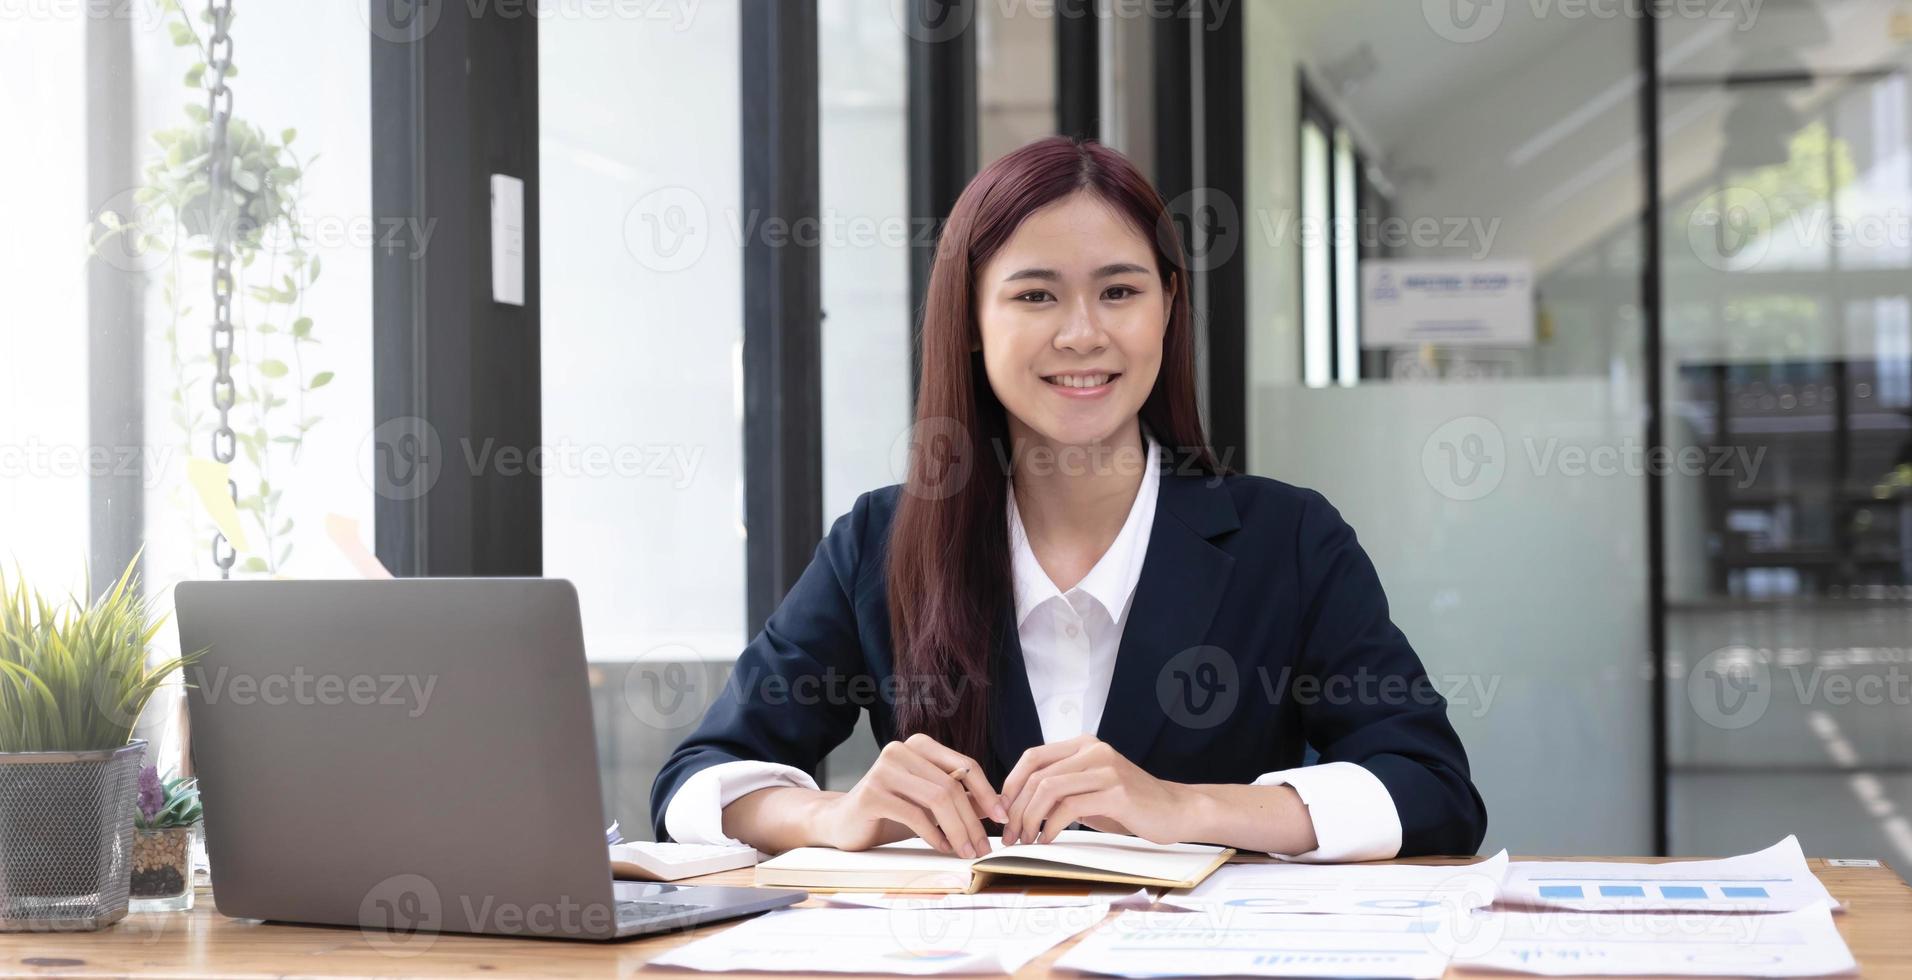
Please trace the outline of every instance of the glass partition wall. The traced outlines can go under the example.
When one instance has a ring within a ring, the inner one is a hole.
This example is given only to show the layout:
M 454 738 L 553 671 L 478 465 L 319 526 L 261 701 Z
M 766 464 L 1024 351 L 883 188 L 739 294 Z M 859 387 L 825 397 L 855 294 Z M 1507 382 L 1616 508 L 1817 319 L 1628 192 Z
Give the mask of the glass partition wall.
M 1907 99 L 1912 19 L 1901 5 L 1873 0 L 1767 3 L 1756 21 L 1726 25 L 1668 20 L 1658 38 L 1658 87 L 1664 123 L 1660 157 L 1665 306 L 1665 411 L 1669 444 L 1711 457 L 1706 472 L 1679 472 L 1667 480 L 1667 666 L 1669 814 L 1672 850 L 1722 852 L 1760 846 L 1795 830 L 1810 853 L 1865 855 L 1912 863 L 1912 504 L 1912 102 Z
M 1252 470 L 1324 490 L 1360 532 L 1394 600 L 1394 614 L 1445 688 L 1493 816 L 1487 847 L 1602 853 L 1731 854 L 1798 832 L 1808 852 L 1912 858 L 1912 478 L 1912 115 L 1905 86 L 1912 17 L 1884 0 L 1806 0 L 1706 10 L 1662 3 L 1646 18 L 1558 6 L 1355 2 L 1250 7 L 1250 317 Z M 1350 340 L 1348 262 L 1358 267 Z
M 1643 187 L 1635 23 L 1625 20 L 1576 21 L 1505 3 L 1493 24 L 1437 17 L 1440 6 L 1368 0 L 1305 0 L 1247 6 L 1249 194 L 1242 227 L 1249 263 L 1250 471 L 1321 490 L 1355 528 L 1389 591 L 1393 616 L 1418 649 L 1466 743 L 1491 816 L 1486 848 L 1537 853 L 1649 853 L 1654 849 L 1654 713 L 1651 701 L 1646 478 L 1639 468 L 1604 460 L 1638 453 L 1642 436 Z

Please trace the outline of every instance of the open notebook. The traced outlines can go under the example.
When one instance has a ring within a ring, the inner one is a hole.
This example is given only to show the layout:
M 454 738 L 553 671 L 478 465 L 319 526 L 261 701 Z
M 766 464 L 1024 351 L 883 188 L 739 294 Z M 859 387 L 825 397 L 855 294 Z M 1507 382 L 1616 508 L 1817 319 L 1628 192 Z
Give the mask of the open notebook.
M 905 893 L 974 893 L 993 875 L 1015 875 L 1127 884 L 1141 887 L 1190 888 L 1199 883 L 1235 853 L 1232 849 L 1198 844 L 1155 844 L 1132 836 L 1072 830 L 1062 832 L 1055 843 L 1002 846 L 999 838 L 991 838 L 992 852 L 974 860 L 936 852 L 919 838 L 855 852 L 813 847 L 798 848 L 756 865 L 755 882 L 758 886 L 791 887 L 820 891 L 875 891 Z

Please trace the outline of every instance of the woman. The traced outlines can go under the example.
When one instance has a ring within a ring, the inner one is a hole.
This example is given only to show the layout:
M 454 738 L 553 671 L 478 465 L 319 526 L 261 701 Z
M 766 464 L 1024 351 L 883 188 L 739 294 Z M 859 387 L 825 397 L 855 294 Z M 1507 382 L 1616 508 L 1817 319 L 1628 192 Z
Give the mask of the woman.
M 1414 651 L 1389 619 L 1379 579 L 1351 530 L 1318 493 L 1225 471 L 1204 442 L 1193 380 L 1193 332 L 1182 248 L 1161 197 L 1120 153 L 1058 137 L 1035 142 L 996 161 L 969 183 L 943 230 L 926 300 L 917 420 L 906 484 L 865 494 L 833 528 L 804 574 L 739 659 L 729 684 L 656 778 L 652 807 L 659 840 L 747 843 L 769 853 L 809 844 L 856 850 L 917 835 L 945 853 L 981 855 L 996 824 L 1005 843 L 1051 840 L 1072 823 L 1159 841 L 1202 841 L 1302 860 L 1347 861 L 1478 850 L 1486 820 L 1462 747 Z M 819 792 L 811 774 L 867 710 L 882 753 L 848 793 Z M 1310 745 L 1319 764 L 1301 766 Z

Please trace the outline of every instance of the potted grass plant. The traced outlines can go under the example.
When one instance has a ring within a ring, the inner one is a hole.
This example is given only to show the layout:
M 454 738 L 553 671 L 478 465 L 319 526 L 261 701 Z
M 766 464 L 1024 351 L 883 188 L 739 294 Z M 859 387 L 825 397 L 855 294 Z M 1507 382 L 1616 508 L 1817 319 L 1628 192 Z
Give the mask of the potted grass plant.
M 90 601 L 75 597 L 57 603 L 0 572 L 0 931 L 95 929 L 115 922 L 127 912 L 137 774 L 146 743 L 130 739 L 142 708 L 172 673 L 197 655 L 150 663 L 148 650 L 164 619 L 141 594 L 131 562 L 114 585 Z

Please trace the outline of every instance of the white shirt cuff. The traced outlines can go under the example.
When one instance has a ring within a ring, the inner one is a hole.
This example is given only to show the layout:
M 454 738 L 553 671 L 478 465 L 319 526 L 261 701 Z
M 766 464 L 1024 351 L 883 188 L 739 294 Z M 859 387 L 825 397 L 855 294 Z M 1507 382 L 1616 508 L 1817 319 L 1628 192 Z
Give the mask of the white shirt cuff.
M 1270 854 L 1276 858 L 1295 862 L 1332 863 L 1392 859 L 1398 855 L 1403 837 L 1397 808 L 1384 784 L 1370 770 L 1351 762 L 1334 762 L 1268 773 L 1254 780 L 1253 786 L 1290 785 L 1308 808 L 1318 845 L 1314 850 L 1294 855 Z
M 736 800 L 758 790 L 780 786 L 793 786 L 813 790 L 818 788 L 813 778 L 802 770 L 786 765 L 759 761 L 741 760 L 716 764 L 696 772 L 681 785 L 668 804 L 665 815 L 666 831 L 670 838 L 680 843 L 743 846 L 742 842 L 724 834 L 722 817 L 723 809 Z

